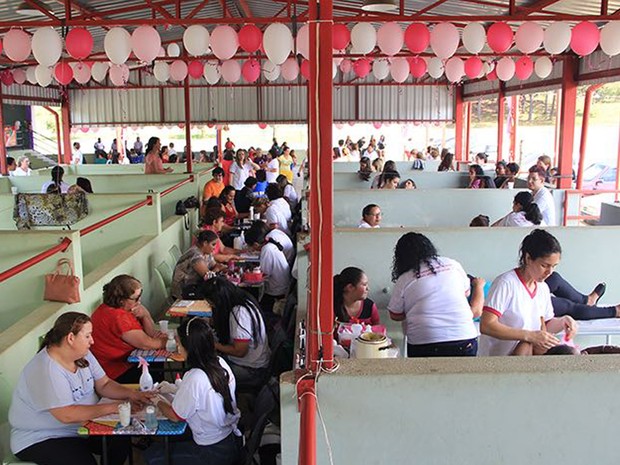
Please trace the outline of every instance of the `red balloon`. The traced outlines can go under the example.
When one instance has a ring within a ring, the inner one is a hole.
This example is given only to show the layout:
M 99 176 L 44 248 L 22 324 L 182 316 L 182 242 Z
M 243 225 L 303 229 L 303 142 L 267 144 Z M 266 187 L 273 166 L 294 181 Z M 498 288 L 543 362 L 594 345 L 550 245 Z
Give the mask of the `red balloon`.
M 430 33 L 426 25 L 421 23 L 413 23 L 406 28 L 404 35 L 404 41 L 408 49 L 413 53 L 421 53 L 425 51 L 430 42 Z
M 353 63 L 353 70 L 357 77 L 362 78 L 366 77 L 371 71 L 371 66 L 370 61 L 366 58 L 362 58 L 357 60 Z
M 532 74 L 534 70 L 534 64 L 529 56 L 523 56 L 517 60 L 515 64 L 515 76 L 520 80 L 525 80 L 529 78 Z
M 494 81 L 498 79 L 495 68 L 493 70 L 486 75 L 487 80 L 492 81 Z
M 73 78 L 73 70 L 69 64 L 65 62 L 60 62 L 55 66 L 54 71 L 54 75 L 57 81 L 62 85 L 68 85 Z
M 335 24 L 332 29 L 332 45 L 334 50 L 344 50 L 349 45 L 350 41 L 350 32 L 347 27 L 343 24 Z
M 465 73 L 468 78 L 473 79 L 477 78 L 480 74 L 482 70 L 483 66 L 483 62 L 480 58 L 476 56 L 472 56 L 467 59 L 464 64 Z
M 305 59 L 303 59 L 301 64 L 300 71 L 303 77 L 308 80 L 310 79 L 310 67 L 309 60 Z
M 570 44 L 572 50 L 579 56 L 583 56 L 591 54 L 597 47 L 600 41 L 600 32 L 598 28 L 594 23 L 583 21 L 575 26 L 572 30 Z
M 249 24 L 244 26 L 239 30 L 238 35 L 239 44 L 241 48 L 245 51 L 249 53 L 253 53 L 260 49 L 262 45 L 262 40 L 263 36 L 262 32 L 258 27 L 253 24 Z
M 487 32 L 487 41 L 490 48 L 497 53 L 502 53 L 508 50 L 512 46 L 514 34 L 509 25 L 504 22 L 497 22 L 490 26 Z
M 14 79 L 13 75 L 10 71 L 6 70 L 0 74 L 0 80 L 6 87 L 10 86 L 14 83 Z
M 269 126 L 265 123 L 258 123 L 259 128 L 264 130 L 265 129 Z
M 84 28 L 73 28 L 68 33 L 65 40 L 67 52 L 68 52 L 70 56 L 78 60 L 87 58 L 91 54 L 93 47 L 93 38 L 90 32 Z
M 204 66 L 202 62 L 198 60 L 194 60 L 189 63 L 188 68 L 188 73 L 192 79 L 199 79 L 203 76 Z
M 246 82 L 251 83 L 257 81 L 260 75 L 260 71 L 261 71 L 259 62 L 256 59 L 252 58 L 243 63 L 241 71 L 243 77 Z
M 427 65 L 426 61 L 422 58 L 418 57 L 414 57 L 409 60 L 410 74 L 415 78 L 420 78 L 426 73 L 427 69 Z
M 0 41 L 0 52 L 1 54 L 3 49 L 2 40 L 0 40 Z

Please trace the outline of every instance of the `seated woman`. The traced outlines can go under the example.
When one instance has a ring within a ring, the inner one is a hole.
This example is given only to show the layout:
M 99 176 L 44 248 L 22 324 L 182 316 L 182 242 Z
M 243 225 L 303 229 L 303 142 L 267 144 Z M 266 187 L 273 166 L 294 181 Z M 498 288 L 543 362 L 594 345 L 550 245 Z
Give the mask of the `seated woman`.
M 224 265 L 218 265 L 213 256 L 214 251 L 219 239 L 217 234 L 213 231 L 207 230 L 203 230 L 198 234 L 195 245 L 189 248 L 179 259 L 176 264 L 173 275 L 171 289 L 171 294 L 174 299 L 185 298 L 193 298 L 196 296 L 201 284 L 212 276 L 213 272 L 223 269 Z
M 103 287 L 103 302 L 95 311 L 92 316 L 93 334 L 94 342 L 92 348 L 93 353 L 109 377 L 121 383 L 138 383 L 141 373 L 136 364 L 128 363 L 127 358 L 134 349 L 141 349 L 145 350 L 165 348 L 167 336 L 158 331 L 150 313 L 140 302 L 143 290 L 140 281 L 128 275 L 118 275 Z
M 385 172 L 381 175 L 382 177 L 382 184 L 380 188 L 381 189 L 391 190 L 399 188 L 400 180 L 400 174 L 396 171 L 388 171 L 390 172 Z
M 237 258 L 239 251 L 224 245 L 219 237 L 223 233 L 226 227 L 227 227 L 224 222 L 225 215 L 220 208 L 211 208 L 206 210 L 203 220 L 202 230 L 215 232 L 218 236 L 217 242 L 212 253 L 215 260 L 220 263 L 226 263 Z
M 88 193 L 92 194 L 93 192 L 92 185 L 89 179 L 82 177 L 77 177 L 76 184 L 70 186 L 68 192 L 69 193 Z
M 409 189 L 409 190 L 416 189 L 417 187 L 415 183 L 412 179 L 408 178 L 401 184 L 400 188 Z
M 506 162 L 501 160 L 496 163 L 495 169 L 496 175 L 494 182 L 496 188 L 502 188 L 503 184 L 507 181 L 506 168 Z
M 384 176 L 385 173 L 398 171 L 397 170 L 395 161 L 389 160 L 384 164 L 382 172 L 381 172 L 374 177 L 370 187 L 372 189 L 382 189 L 385 183 Z
M 515 180 L 519 172 L 520 167 L 517 163 L 511 162 L 506 164 L 505 177 L 504 182 L 498 188 L 510 188 L 514 187 Z
M 338 274 L 334 276 L 334 312 L 337 322 L 346 323 L 350 322 L 374 325 L 380 324 L 380 319 L 377 307 L 373 301 L 368 298 L 368 279 L 363 270 L 355 267 L 347 267 Z
M 541 225 L 542 219 L 542 215 L 537 205 L 533 200 L 533 195 L 529 192 L 523 191 L 516 194 L 513 201 L 512 211 L 509 214 L 492 224 L 493 227 L 509 227 L 513 226 L 520 227 L 529 227 L 539 225 Z
M 449 258 L 440 256 L 431 241 L 424 235 L 412 232 L 404 235 L 399 239 L 395 247 L 392 271 L 392 281 L 396 282 L 388 307 L 391 319 L 397 321 L 405 321 L 406 333 L 408 340 L 407 357 L 466 356 L 475 356 L 477 351 L 477 332 L 472 318 L 478 316 L 467 301 L 470 290 L 470 280 L 459 263 Z M 479 300 L 472 298 L 472 302 Z
M 8 418 L 11 428 L 11 450 L 20 460 L 49 465 L 65 465 L 70 464 L 97 465 L 93 453 L 101 454 L 101 437 L 92 436 L 87 439 L 78 437 L 78 428 L 82 423 L 106 415 L 116 413 L 121 401 L 129 400 L 138 406 L 149 401 L 151 394 L 128 389 L 109 378 L 89 349 L 93 343 L 91 320 L 86 314 L 68 311 L 57 318 L 52 329 L 47 332 L 41 345 L 41 349 L 25 367 L 14 390 Z M 116 436 L 110 439 L 108 463 L 112 465 L 122 465 L 131 451 L 129 438 Z M 117 400 L 109 403 L 99 403 L 100 395 Z
M 283 198 L 289 203 L 291 210 L 295 209 L 299 201 L 299 197 L 292 183 L 288 179 L 285 175 L 279 175 L 276 179 L 276 183 L 280 186 L 283 194 Z
M 283 198 L 283 194 L 280 186 L 276 183 L 270 183 L 266 189 L 266 195 L 269 200 L 269 204 L 264 213 L 265 221 L 270 228 L 275 229 L 276 227 L 291 237 L 291 231 L 289 225 L 292 215 L 289 203 Z
M 484 172 L 481 166 L 476 164 L 469 165 L 469 176 L 470 182 L 467 188 L 474 189 L 478 189 L 482 187 L 482 177 L 484 176 Z
M 438 167 L 438 172 L 453 171 L 455 171 L 454 166 L 454 155 L 451 153 L 446 153 Z
M 367 157 L 362 157 L 359 162 L 360 168 L 357 173 L 359 178 L 363 181 L 369 181 L 372 174 L 373 170 L 370 159 Z
M 168 404 L 158 396 L 156 402 L 162 414 L 172 421 L 186 421 L 191 431 L 191 440 L 174 441 L 170 445 L 171 463 L 193 465 L 232 465 L 238 463 L 241 451 L 241 434 L 237 428 L 240 415 L 235 399 L 236 380 L 228 364 L 217 354 L 214 334 L 206 320 L 195 317 L 182 323 L 178 331 L 180 353 L 185 356 L 189 370 L 185 373 L 172 403 Z M 148 465 L 162 465 L 167 462 L 163 443 L 159 442 L 154 444 L 143 453 Z
M 283 247 L 282 253 L 283 252 L 290 266 L 292 266 L 294 262 L 296 253 L 294 244 L 288 235 L 278 229 L 271 229 L 262 221 L 254 221 L 248 231 L 251 231 L 250 236 L 259 237 L 264 237 L 268 240 L 273 239 Z
M 362 218 L 358 224 L 358 228 L 379 228 L 382 216 L 381 215 L 381 210 L 379 206 L 375 204 L 369 204 L 364 207 L 362 211 Z
M 239 216 L 235 206 L 235 199 L 236 191 L 234 187 L 229 185 L 224 187 L 219 197 L 225 214 L 224 223 L 231 227 L 234 225 L 235 221 Z
M 520 249 L 519 267 L 504 273 L 494 280 L 487 296 L 480 324 L 480 355 L 540 355 L 561 342 L 553 335 L 564 330 L 569 339 L 577 332 L 577 326 L 573 318 L 569 316 L 555 317 L 548 285 L 544 282 L 551 274 L 560 261 L 561 255 L 561 247 L 557 239 L 545 230 L 536 229 L 523 239 Z

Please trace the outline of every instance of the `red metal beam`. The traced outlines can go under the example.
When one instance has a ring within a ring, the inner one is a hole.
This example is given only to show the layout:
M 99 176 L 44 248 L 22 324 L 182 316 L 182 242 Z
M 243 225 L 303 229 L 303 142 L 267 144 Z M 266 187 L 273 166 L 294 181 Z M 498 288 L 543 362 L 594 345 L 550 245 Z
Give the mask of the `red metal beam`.
M 601 0 L 600 14 L 602 15 L 606 15 L 608 12 L 608 0 Z
M 560 117 L 560 131 L 558 161 L 558 173 L 559 177 L 557 187 L 563 189 L 567 189 L 571 187 L 572 167 L 574 140 L 576 113 L 577 83 L 575 79 L 578 69 L 578 62 L 576 58 L 569 58 L 564 61 L 563 66 L 563 79 L 561 96 Z
M 192 173 L 192 167 L 193 159 L 191 145 L 191 104 L 189 82 L 191 76 L 187 75 L 184 81 L 184 104 L 185 126 L 185 145 L 186 165 L 187 173 Z
M 316 392 L 316 388 L 314 378 L 309 379 L 301 379 L 297 384 L 297 390 L 298 406 L 300 413 L 300 423 L 299 446 L 298 461 L 299 465 L 316 465 Z
M 204 0 L 199 4 L 187 15 L 186 19 L 191 19 L 195 17 L 209 2 L 209 0 Z
M 519 108 L 519 101 L 517 95 L 513 95 L 510 100 L 511 104 L 509 133 L 510 137 L 509 156 L 509 161 L 514 162 L 517 158 L 517 136 Z
M 181 181 L 160 193 L 160 197 L 164 197 L 183 186 L 184 185 L 190 183 L 194 181 L 194 175 L 190 175 L 186 180 Z
M 42 13 L 49 18 L 56 21 L 60 21 L 60 19 L 49 10 L 37 2 L 36 2 L 32 0 L 24 0 L 27 4 L 36 9 Z
M 18 264 L 1 273 L 0 274 L 0 283 L 12 277 L 54 255 L 58 253 L 66 251 L 69 246 L 72 242 L 69 238 L 65 237 L 58 245 L 54 246 L 47 250 L 38 254 L 33 257 Z
M 449 0 L 438 0 L 433 3 L 413 14 L 412 17 L 419 17 L 423 15 L 425 13 L 430 11 L 444 3 Z
M 7 155 L 4 133 L 4 121 L 2 109 L 4 105 L 3 98 L 2 86 L 0 83 L 0 128 L 2 128 L 2 133 L 3 133 L 2 137 L 0 141 L 0 174 L 4 175 L 4 176 L 8 175 L 8 168 L 6 159 Z
M 247 18 L 251 18 L 254 16 L 250 7 L 247 3 L 246 0 L 238 0 L 240 6 L 244 14 Z
M 70 118 L 70 107 L 68 97 L 68 93 L 63 99 L 61 104 L 62 126 L 63 131 L 64 164 L 71 164 L 72 155 L 71 138 L 70 125 L 71 127 Z
M 545 8 L 551 5 L 559 2 L 561 0 L 539 0 L 528 6 L 521 7 L 517 7 L 517 12 L 524 12 L 527 14 L 537 12 L 541 12 Z
M 81 16 L 74 19 L 89 19 L 97 16 L 106 18 L 110 16 L 115 16 L 123 14 L 147 10 L 143 4 L 138 5 L 140 6 L 135 6 L 135 5 L 112 9 L 95 11 L 87 8 L 74 6 L 75 10 L 82 12 Z M 164 0 L 157 2 L 151 2 L 155 6 L 163 7 L 176 4 L 176 0 Z
M 500 8 L 509 8 L 509 5 L 508 5 L 501 3 L 484 0 L 462 0 L 463 2 L 482 5 L 485 6 L 490 6 Z
M 587 144 L 587 138 L 589 127 L 590 108 L 591 106 L 592 94 L 598 89 L 604 85 L 602 84 L 594 84 L 596 85 L 589 86 L 585 94 L 583 115 L 582 122 L 582 127 L 580 141 L 579 156 L 578 169 L 576 183 L 576 187 L 578 190 L 582 189 L 583 183 L 583 174 L 585 163 Z
M 81 230 L 80 231 L 80 236 L 84 236 L 98 229 L 123 217 L 136 210 L 145 206 L 149 206 L 153 204 L 153 198 L 149 194 L 145 200 L 125 209 L 120 212 L 102 220 Z
M 497 136 L 498 141 L 497 144 L 497 159 L 502 161 L 503 157 L 503 138 L 504 134 L 505 114 L 505 92 L 503 83 L 500 83 L 497 94 L 498 106 L 498 114 L 497 123 L 498 121 Z
M 167 18 L 170 19 L 175 17 L 172 15 L 166 10 L 161 6 L 155 3 L 150 0 L 144 0 L 147 5 L 151 8 L 153 12 L 157 12 L 161 14 L 163 18 Z M 144 21 L 147 22 L 147 20 Z

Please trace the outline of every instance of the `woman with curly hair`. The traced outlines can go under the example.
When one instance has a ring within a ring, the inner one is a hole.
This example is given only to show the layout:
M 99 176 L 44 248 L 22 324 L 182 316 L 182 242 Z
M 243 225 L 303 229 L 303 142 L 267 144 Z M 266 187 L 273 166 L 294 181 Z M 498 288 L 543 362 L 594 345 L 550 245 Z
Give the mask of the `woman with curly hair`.
M 449 258 L 440 256 L 431 241 L 422 234 L 412 232 L 404 235 L 398 240 L 395 248 L 392 269 L 392 281 L 396 283 L 388 306 L 390 318 L 396 321 L 405 321 L 406 335 L 408 339 L 407 354 L 410 357 L 463 356 L 475 356 L 477 352 L 477 331 L 472 320 L 478 312 L 478 304 L 480 287 L 476 285 L 471 307 L 467 299 L 470 292 L 470 280 L 459 263 Z

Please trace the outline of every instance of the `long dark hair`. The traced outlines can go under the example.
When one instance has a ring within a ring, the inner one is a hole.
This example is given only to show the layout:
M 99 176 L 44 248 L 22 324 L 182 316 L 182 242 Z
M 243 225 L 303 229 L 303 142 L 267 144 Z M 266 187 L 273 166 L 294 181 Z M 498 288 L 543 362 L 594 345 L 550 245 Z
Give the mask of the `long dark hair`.
M 525 259 L 527 254 L 533 260 L 543 257 L 546 257 L 555 253 L 561 254 L 562 250 L 559 242 L 553 235 L 542 229 L 535 229 L 523 239 L 520 248 L 520 252 L 519 263 L 521 267 L 525 266 Z
M 228 201 L 227 197 L 228 193 L 232 191 L 236 192 L 235 188 L 234 187 L 229 185 L 224 187 L 219 196 L 219 200 L 221 201 L 223 205 L 228 205 Z
M 359 284 L 364 274 L 363 270 L 355 267 L 347 267 L 341 271 L 341 273 L 334 276 L 333 281 L 334 309 L 334 313 L 337 319 L 341 322 L 349 322 L 350 320 L 348 313 L 344 307 L 344 290 L 346 286 L 350 284 L 356 286 Z
M 411 271 L 418 277 L 420 277 L 420 268 L 423 263 L 427 265 L 433 274 L 436 274 L 433 264 L 437 259 L 438 254 L 436 248 L 428 238 L 420 233 L 411 232 L 402 236 L 398 241 L 395 247 L 391 275 L 393 283 L 404 273 Z
M 251 226 L 245 233 L 245 241 L 247 245 L 251 246 L 255 244 L 259 244 L 270 243 L 274 244 L 282 252 L 284 248 L 279 242 L 272 238 L 267 238 L 267 236 L 271 230 L 263 221 L 255 221 Z
M 451 153 L 446 153 L 438 167 L 438 171 L 448 171 L 453 168 L 452 164 L 453 164 L 454 155 Z
M 202 294 L 205 300 L 211 304 L 213 315 L 213 325 L 220 343 L 225 344 L 229 344 L 231 340 L 230 333 L 230 320 L 231 316 L 236 320 L 240 327 L 252 334 L 252 338 L 257 342 L 260 338 L 260 323 L 262 318 L 260 314 L 259 305 L 255 298 L 250 294 L 231 283 L 227 279 L 217 276 L 206 281 L 201 287 Z M 233 308 L 238 306 L 244 307 L 248 311 L 251 321 L 251 328 L 243 328 L 233 312 Z
M 58 317 L 55 321 L 53 326 L 45 335 L 41 342 L 39 350 L 53 346 L 60 346 L 65 337 L 70 333 L 77 335 L 82 329 L 85 324 L 91 322 L 91 318 L 85 314 L 77 312 L 66 312 Z M 89 366 L 89 362 L 85 358 L 81 358 L 73 362 L 80 368 L 85 368 Z
M 153 149 L 155 145 L 160 139 L 157 137 L 152 137 L 148 140 L 145 151 L 146 154 L 150 153 Z M 158 152 L 156 155 L 160 155 Z
M 525 213 L 525 218 L 529 221 L 536 225 L 540 224 L 543 218 L 539 208 L 537 204 L 533 200 L 533 195 L 527 191 L 523 191 L 516 194 L 514 198 L 514 203 L 520 205 L 522 209 Z
M 232 414 L 236 414 L 233 404 L 233 400 L 229 386 L 229 373 L 221 365 L 215 349 L 215 341 L 213 333 L 208 323 L 203 318 L 195 317 L 182 323 L 178 330 L 178 334 L 180 342 L 187 352 L 187 361 L 190 368 L 195 368 L 203 370 L 206 374 L 214 390 L 222 396 L 224 403 L 224 409 L 226 413 Z

